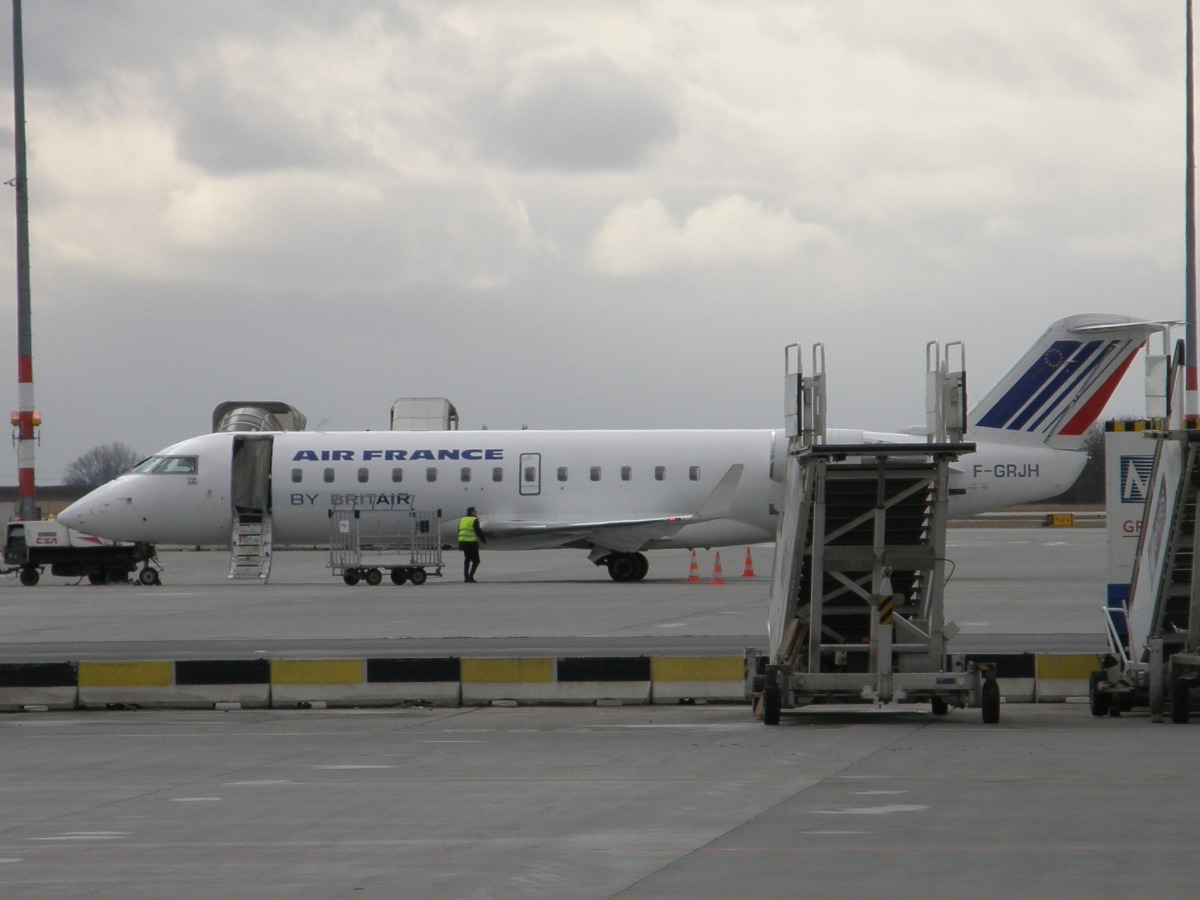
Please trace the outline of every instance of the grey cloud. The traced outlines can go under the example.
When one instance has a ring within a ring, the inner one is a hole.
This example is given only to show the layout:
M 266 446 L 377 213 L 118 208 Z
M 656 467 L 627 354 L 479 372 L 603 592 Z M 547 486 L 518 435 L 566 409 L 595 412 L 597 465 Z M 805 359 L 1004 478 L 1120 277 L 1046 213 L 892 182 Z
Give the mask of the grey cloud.
M 520 86 L 510 82 L 488 101 L 481 116 L 485 155 L 496 156 L 521 169 L 594 170 L 630 169 L 638 164 L 652 145 L 676 139 L 680 130 L 673 109 L 659 88 L 645 80 L 622 72 L 608 61 L 594 58 L 546 65 L 535 73 L 524 73 Z
M 215 74 L 200 77 L 179 91 L 177 138 L 181 157 L 212 173 L 225 175 L 274 170 L 296 166 L 320 167 L 338 157 L 334 139 L 313 125 L 288 114 L 279 101 L 267 96 L 238 91 Z

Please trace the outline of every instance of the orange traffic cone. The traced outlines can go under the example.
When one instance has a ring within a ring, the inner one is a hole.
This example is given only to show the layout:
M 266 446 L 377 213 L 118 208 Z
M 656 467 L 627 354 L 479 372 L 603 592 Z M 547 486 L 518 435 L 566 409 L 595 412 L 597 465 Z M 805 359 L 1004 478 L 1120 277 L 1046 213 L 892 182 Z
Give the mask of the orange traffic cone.
M 719 551 L 716 551 L 712 578 L 710 583 L 716 585 L 723 585 L 726 583 L 723 578 L 723 574 Z
M 702 580 L 698 574 L 698 569 L 696 555 L 694 548 L 691 552 L 691 559 L 689 573 L 686 583 L 698 583 Z
M 756 577 L 753 567 L 753 564 L 750 547 L 747 547 L 746 552 L 744 570 L 741 577 L 746 578 L 752 578 Z

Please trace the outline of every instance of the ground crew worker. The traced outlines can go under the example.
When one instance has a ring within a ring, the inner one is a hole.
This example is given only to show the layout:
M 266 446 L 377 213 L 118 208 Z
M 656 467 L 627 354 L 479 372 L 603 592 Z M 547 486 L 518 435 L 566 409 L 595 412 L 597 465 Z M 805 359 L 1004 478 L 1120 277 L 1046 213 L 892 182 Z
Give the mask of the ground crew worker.
M 477 515 L 476 508 L 472 506 L 467 509 L 467 514 L 459 520 L 458 537 L 459 548 L 464 553 L 464 582 L 469 583 L 476 583 L 474 575 L 480 563 L 479 542 L 486 542 L 486 538 L 480 525 Z

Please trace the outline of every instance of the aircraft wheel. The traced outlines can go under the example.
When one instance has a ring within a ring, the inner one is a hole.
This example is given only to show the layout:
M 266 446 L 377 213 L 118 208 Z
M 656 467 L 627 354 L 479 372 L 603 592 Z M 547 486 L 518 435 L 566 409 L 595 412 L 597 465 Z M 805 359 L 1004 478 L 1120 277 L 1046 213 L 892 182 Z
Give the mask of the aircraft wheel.
M 1190 719 L 1190 684 L 1185 678 L 1174 678 L 1171 683 L 1170 693 L 1171 703 L 1171 719 L 1173 723 L 1186 724 Z
M 393 583 L 398 586 L 404 584 L 408 579 L 408 571 L 404 569 L 398 568 L 392 570 L 390 576 Z
M 343 581 L 349 586 L 354 586 L 358 584 L 360 579 L 360 574 L 358 570 L 354 569 L 347 569 L 343 575 Z
M 409 572 L 409 577 L 413 586 L 419 586 L 424 584 L 427 579 L 427 574 L 423 569 L 417 568 Z
M 627 582 L 635 579 L 638 568 L 638 564 L 634 554 L 622 553 L 613 553 L 608 561 L 607 566 L 611 580 L 619 582 Z
M 161 583 L 157 570 L 147 567 L 139 571 L 138 576 L 139 583 L 145 586 L 155 586 Z
M 1107 680 L 1103 671 L 1097 671 L 1092 673 L 1089 679 L 1089 698 L 1090 710 L 1093 716 L 1102 717 L 1107 716 L 1112 698 L 1109 694 L 1100 690 L 1099 685 Z
M 40 573 L 37 568 L 30 566 L 22 567 L 19 574 L 20 582 L 25 586 L 33 586 L 37 585 L 40 579 Z
M 984 724 L 995 724 L 999 722 L 1000 716 L 1000 705 L 1001 698 L 999 686 L 993 679 L 985 682 L 982 688 L 982 697 L 981 701 L 982 719 Z
M 368 585 L 373 586 L 378 586 L 382 581 L 382 572 L 377 568 L 370 568 L 365 573 L 365 580 Z
M 782 703 L 782 693 L 779 684 L 765 684 L 763 690 L 761 698 L 762 706 L 762 717 L 765 725 L 776 725 L 780 723 Z
M 649 572 L 650 565 L 648 559 L 644 554 L 639 552 L 633 555 L 637 565 L 637 569 L 633 580 L 643 580 Z

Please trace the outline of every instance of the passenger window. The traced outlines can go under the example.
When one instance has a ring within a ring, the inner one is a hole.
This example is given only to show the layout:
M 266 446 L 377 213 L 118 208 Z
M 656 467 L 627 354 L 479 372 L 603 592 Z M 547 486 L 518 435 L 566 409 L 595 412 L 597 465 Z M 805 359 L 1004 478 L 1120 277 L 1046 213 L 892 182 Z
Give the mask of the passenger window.
M 392 475 L 391 475 L 393 483 L 398 483 L 402 482 L 403 478 L 403 469 L 400 467 L 394 467 L 392 470 Z
M 557 472 L 557 480 L 561 482 L 566 482 L 568 479 L 568 468 L 564 466 L 562 467 L 558 467 Z
M 325 483 L 334 483 L 334 469 L 331 467 L 324 469 L 323 476 Z
M 689 480 L 694 481 L 700 481 L 700 466 L 691 466 L 689 469 Z
M 303 470 L 299 468 L 293 468 L 291 472 L 291 479 L 293 483 L 302 483 L 303 479 Z
M 428 467 L 426 470 L 426 478 L 427 482 L 437 482 L 437 467 Z
M 467 483 L 471 481 L 471 469 L 468 467 L 462 467 L 460 471 L 460 478 L 463 483 Z
M 590 470 L 590 480 L 594 482 L 599 482 L 601 479 L 601 467 L 597 466 L 593 466 Z
M 364 467 L 360 467 L 357 471 L 357 480 L 361 483 L 367 483 L 369 479 L 369 474 L 368 469 Z
M 622 481 L 630 481 L 632 478 L 632 467 L 628 466 L 622 466 L 620 476 Z
M 666 476 L 666 467 L 661 465 L 655 467 L 654 476 L 656 481 L 664 481 Z
M 499 483 L 503 481 L 503 467 L 494 467 L 492 471 L 492 478 L 493 482 Z

